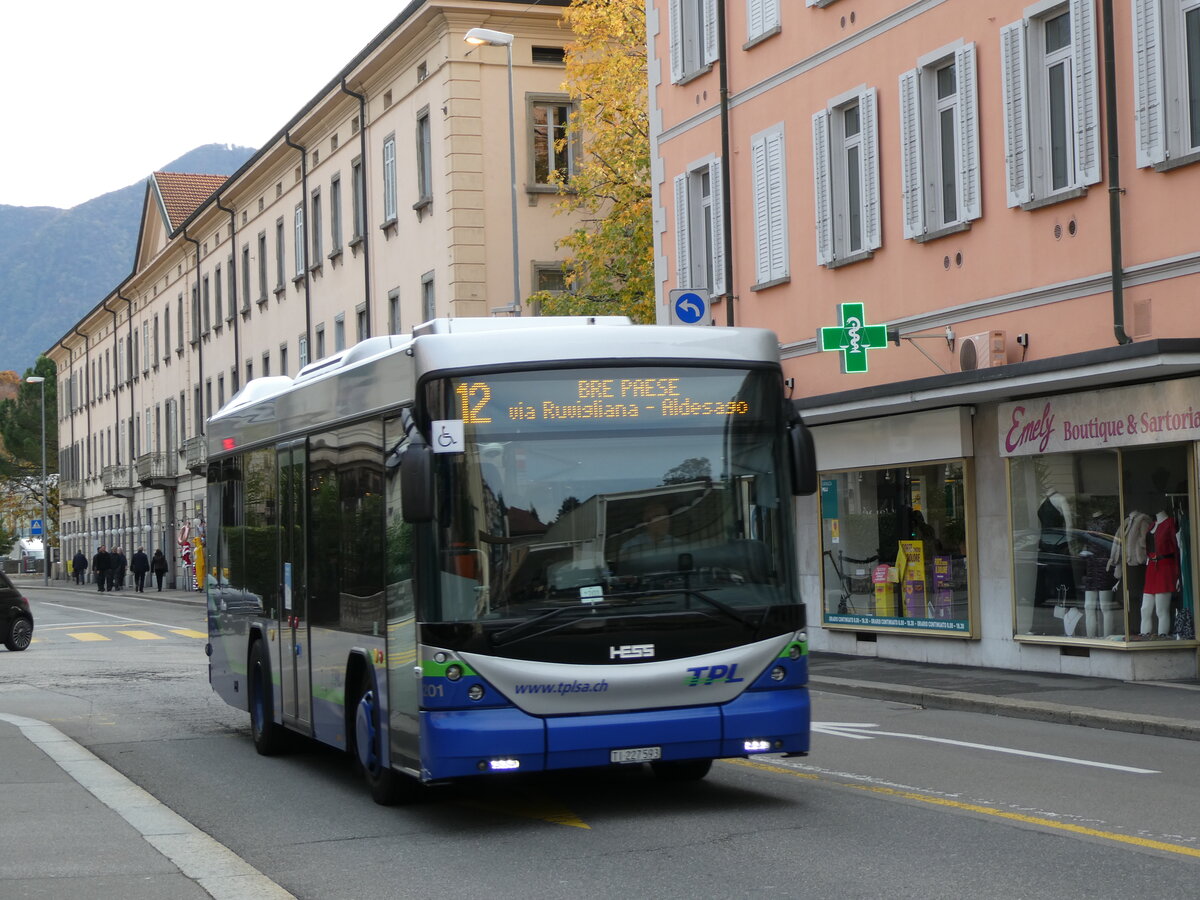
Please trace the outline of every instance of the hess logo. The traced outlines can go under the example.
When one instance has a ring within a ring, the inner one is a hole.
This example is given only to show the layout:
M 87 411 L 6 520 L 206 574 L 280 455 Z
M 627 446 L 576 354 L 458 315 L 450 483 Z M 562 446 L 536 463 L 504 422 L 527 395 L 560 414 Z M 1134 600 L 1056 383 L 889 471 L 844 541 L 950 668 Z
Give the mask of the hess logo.
M 629 644 L 631 645 L 610 646 L 610 659 L 626 659 L 649 658 L 655 656 L 655 646 L 652 644 Z

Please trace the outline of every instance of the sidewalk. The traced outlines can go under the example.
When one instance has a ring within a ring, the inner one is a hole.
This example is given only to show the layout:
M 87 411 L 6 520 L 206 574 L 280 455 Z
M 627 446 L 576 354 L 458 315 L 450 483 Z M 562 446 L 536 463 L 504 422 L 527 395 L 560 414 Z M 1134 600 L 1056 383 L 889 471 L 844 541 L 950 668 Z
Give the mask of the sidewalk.
M 1178 682 L 1128 682 L 1080 676 L 931 664 L 813 652 L 809 659 L 811 689 L 901 702 L 932 708 L 951 709 L 1200 741 L 1200 679 Z
M 148 575 L 144 594 L 139 594 L 134 590 L 132 576 L 127 576 L 125 588 L 112 592 L 111 596 L 144 599 L 191 605 L 206 606 L 206 593 L 199 591 L 193 591 L 165 587 L 160 593 L 154 585 L 153 578 Z M 78 585 L 72 580 L 50 580 L 48 587 L 43 587 L 42 575 L 22 575 L 10 576 L 16 586 L 28 594 L 45 590 L 97 594 L 103 597 L 110 596 L 109 592 L 100 593 L 93 582 Z

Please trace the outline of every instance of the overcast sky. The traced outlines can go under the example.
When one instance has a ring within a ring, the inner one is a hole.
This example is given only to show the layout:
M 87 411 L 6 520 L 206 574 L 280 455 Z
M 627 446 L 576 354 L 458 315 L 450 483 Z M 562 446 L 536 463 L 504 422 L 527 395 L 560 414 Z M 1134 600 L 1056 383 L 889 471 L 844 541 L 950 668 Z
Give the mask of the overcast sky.
M 0 100 L 6 125 L 0 144 L 0 205 L 69 207 L 138 181 L 196 146 L 213 142 L 258 147 L 267 140 L 408 4 L 408 0 L 356 0 L 346 3 L 312 0 L 207 0 L 179 3 L 156 0 L 11 0 L 0 14 Z

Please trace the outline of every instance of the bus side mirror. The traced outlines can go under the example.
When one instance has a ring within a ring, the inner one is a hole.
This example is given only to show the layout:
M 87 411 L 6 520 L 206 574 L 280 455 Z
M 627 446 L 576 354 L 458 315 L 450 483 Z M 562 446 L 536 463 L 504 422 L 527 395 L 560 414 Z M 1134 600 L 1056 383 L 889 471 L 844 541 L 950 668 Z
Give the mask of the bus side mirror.
M 404 446 L 400 462 L 401 496 L 402 517 L 406 523 L 427 523 L 433 520 L 433 454 L 430 446 L 422 442 L 410 442 Z
M 809 496 L 815 493 L 818 486 L 817 479 L 815 447 L 811 433 L 799 420 L 788 426 L 787 437 L 789 461 L 791 469 L 792 493 L 798 496 Z

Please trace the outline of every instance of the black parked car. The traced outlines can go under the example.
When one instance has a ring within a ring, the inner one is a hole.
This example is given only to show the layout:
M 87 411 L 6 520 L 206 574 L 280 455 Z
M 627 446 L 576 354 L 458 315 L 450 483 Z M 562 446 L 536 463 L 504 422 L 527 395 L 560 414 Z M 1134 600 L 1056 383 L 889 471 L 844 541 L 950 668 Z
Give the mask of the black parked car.
M 6 574 L 0 571 L 0 639 L 11 652 L 25 650 L 31 642 L 33 631 L 33 618 L 28 601 L 13 584 Z

